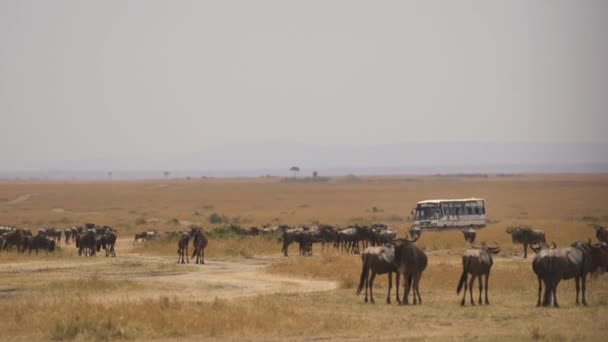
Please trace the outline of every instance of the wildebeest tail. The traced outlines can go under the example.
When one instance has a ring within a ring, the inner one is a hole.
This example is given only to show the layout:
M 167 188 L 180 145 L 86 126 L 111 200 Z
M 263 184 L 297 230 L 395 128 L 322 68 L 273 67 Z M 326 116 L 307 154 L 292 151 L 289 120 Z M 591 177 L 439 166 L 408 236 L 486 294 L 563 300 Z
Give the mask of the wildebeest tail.
M 361 256 L 362 260 L 362 271 L 361 273 L 359 286 L 358 286 L 356 294 L 359 295 L 364 287 L 365 281 L 367 279 L 369 271 L 369 267 L 367 265 L 367 254 L 364 254 Z
M 468 272 L 468 262 L 469 264 L 468 258 L 463 258 L 463 271 L 458 284 L 457 289 L 457 294 L 459 294 L 465 284 L 466 284 Z

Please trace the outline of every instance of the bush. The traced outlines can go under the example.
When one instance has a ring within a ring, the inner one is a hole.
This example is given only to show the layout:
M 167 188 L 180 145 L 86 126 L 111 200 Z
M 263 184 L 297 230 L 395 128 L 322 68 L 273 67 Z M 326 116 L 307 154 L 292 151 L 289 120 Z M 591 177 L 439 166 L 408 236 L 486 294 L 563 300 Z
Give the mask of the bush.
M 136 219 L 135 222 L 136 225 L 142 225 L 146 224 L 146 219 L 142 217 L 140 217 Z
M 213 224 L 221 224 L 223 221 L 224 223 L 224 218 L 220 215 L 214 212 L 209 217 L 209 222 Z
M 239 236 L 245 236 L 246 234 L 245 230 L 240 226 L 236 224 L 228 224 L 230 225 L 226 225 L 218 227 L 217 227 L 210 231 L 208 235 L 212 237 L 226 238 L 230 237 Z

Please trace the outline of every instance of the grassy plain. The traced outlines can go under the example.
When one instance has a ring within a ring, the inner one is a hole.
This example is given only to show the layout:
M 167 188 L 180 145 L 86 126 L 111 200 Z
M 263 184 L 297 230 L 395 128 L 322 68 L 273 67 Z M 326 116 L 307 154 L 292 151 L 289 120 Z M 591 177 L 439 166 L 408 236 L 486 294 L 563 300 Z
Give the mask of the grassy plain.
M 608 277 L 593 279 L 588 286 L 589 307 L 575 307 L 573 281 L 561 283 L 558 293 L 561 309 L 539 309 L 535 307 L 537 286 L 528 260 L 523 260 L 521 246 L 513 246 L 504 229 L 512 224 L 527 224 L 545 231 L 548 238 L 560 245 L 595 237 L 589 223 L 608 223 L 608 175 L 530 175 L 508 177 L 402 176 L 387 177 L 337 178 L 325 183 L 282 182 L 278 179 L 207 179 L 110 182 L 0 182 L 0 223 L 35 228 L 46 226 L 64 227 L 89 221 L 118 228 L 121 240 L 116 261 L 99 256 L 91 259 L 78 258 L 72 245 L 50 255 L 31 256 L 0 252 L 0 333 L 3 340 L 57 339 L 154 339 L 242 338 L 268 340 L 333 338 L 338 339 L 392 339 L 396 338 L 509 340 L 576 339 L 603 340 L 608 322 Z M 417 201 L 430 198 L 457 198 L 484 197 L 490 224 L 478 233 L 478 240 L 497 241 L 504 249 L 496 259 L 490 283 L 490 306 L 461 308 L 455 289 L 461 270 L 460 256 L 467 246 L 459 231 L 425 232 L 419 242 L 429 256 L 430 264 L 421 281 L 422 307 L 385 305 L 386 276 L 376 279 L 375 306 L 354 295 L 360 271 L 360 258 L 315 248 L 314 257 L 297 257 L 295 247 L 289 258 L 280 257 L 280 244 L 262 237 L 211 239 L 206 253 L 209 266 L 175 265 L 175 242 L 131 246 L 133 233 L 149 229 L 174 232 L 194 222 L 210 228 L 209 217 L 213 212 L 243 226 L 284 223 L 294 224 L 322 222 L 336 224 L 383 222 L 395 228 L 401 237 L 410 224 L 407 217 Z M 257 286 L 230 282 L 230 275 L 211 277 L 237 264 L 250 265 L 236 277 Z M 319 291 L 324 285 L 289 284 L 291 278 L 338 282 L 335 290 Z M 264 291 L 266 281 L 273 285 Z

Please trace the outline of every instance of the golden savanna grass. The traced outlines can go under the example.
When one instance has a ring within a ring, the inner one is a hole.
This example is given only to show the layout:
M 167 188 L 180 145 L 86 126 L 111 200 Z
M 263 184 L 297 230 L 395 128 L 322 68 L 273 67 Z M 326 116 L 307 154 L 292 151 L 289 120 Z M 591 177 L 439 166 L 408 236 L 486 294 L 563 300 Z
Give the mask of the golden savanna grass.
M 323 184 L 285 183 L 277 179 L 222 179 L 121 182 L 0 182 L 0 223 L 36 228 L 46 226 L 63 227 L 88 221 L 117 227 L 122 241 L 116 260 L 97 258 L 78 258 L 72 246 L 62 247 L 56 254 L 33 256 L 0 253 L 0 331 L 3 340 L 86 339 L 155 339 L 245 338 L 269 340 L 322 338 L 349 339 L 392 339 L 396 338 L 509 340 L 574 339 L 603 340 L 608 319 L 608 278 L 601 276 L 588 282 L 588 307 L 574 306 L 574 281 L 562 282 L 558 292 L 561 309 L 539 309 L 535 307 L 537 284 L 529 260 L 522 260 L 522 246 L 513 246 L 505 230 L 509 225 L 524 224 L 544 230 L 550 240 L 561 246 L 595 237 L 589 223 L 608 223 L 608 175 L 528 175 L 512 177 L 391 177 L 337 178 Z M 421 281 L 422 307 L 385 305 L 387 276 L 377 276 L 375 288 L 376 305 L 366 304 L 354 294 L 361 269 L 361 258 L 315 247 L 314 257 L 298 257 L 295 244 L 290 249 L 290 258 L 280 257 L 280 243 L 262 237 L 211 239 L 205 256 L 210 260 L 246 260 L 266 255 L 271 264 L 261 272 L 295 278 L 337 280 L 339 287 L 334 291 L 266 294 L 247 298 L 192 300 L 179 296 L 180 283 L 176 282 L 173 288 L 157 289 L 141 278 L 193 272 L 204 266 L 176 266 L 176 241 L 159 241 L 132 247 L 133 233 L 149 229 L 175 232 L 194 222 L 211 229 L 208 216 L 215 212 L 243 226 L 280 223 L 293 224 L 321 222 L 336 224 L 383 222 L 395 228 L 401 237 L 410 224 L 406 219 L 417 201 L 430 198 L 458 198 L 463 197 L 485 197 L 490 225 L 478 232 L 478 241 L 497 241 L 502 247 L 490 279 L 490 306 L 460 307 L 455 288 L 461 271 L 460 256 L 467 246 L 459 231 L 425 232 L 418 243 L 429 256 L 429 265 Z M 161 297 L 139 298 L 135 294 L 156 291 Z

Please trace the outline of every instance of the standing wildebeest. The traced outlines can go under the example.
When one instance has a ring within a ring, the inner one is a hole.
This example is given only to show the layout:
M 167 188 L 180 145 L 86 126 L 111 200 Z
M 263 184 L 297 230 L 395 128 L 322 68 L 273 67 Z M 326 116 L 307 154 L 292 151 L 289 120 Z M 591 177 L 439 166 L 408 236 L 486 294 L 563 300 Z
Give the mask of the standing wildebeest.
M 31 238 L 28 245 L 28 253 L 31 254 L 32 250 L 35 250 L 36 255 L 38 255 L 38 250 L 41 249 L 46 250 L 48 255 L 48 252 L 52 252 L 54 250 L 56 242 L 52 239 L 48 239 L 44 234 L 40 234 L 36 236 Z
M 97 249 L 98 253 L 103 247 L 106 253 L 106 257 L 116 257 L 115 249 L 115 245 L 117 237 L 115 232 L 110 229 L 106 231 L 103 235 L 101 235 L 97 241 Z
M 85 231 L 77 237 L 76 242 L 76 246 L 79 250 L 78 251 L 79 256 L 96 256 L 96 235 L 94 229 L 89 230 Z
M 338 238 L 340 247 L 342 251 L 346 250 L 347 253 L 354 253 L 359 251 L 354 248 L 358 245 L 358 240 L 357 231 L 355 227 L 350 227 L 338 231 Z
M 193 237 L 193 249 L 194 249 L 192 257 L 196 256 L 196 264 L 201 263 L 199 264 L 204 264 L 204 251 L 207 246 L 208 242 L 207 237 L 203 233 L 202 228 L 193 227 L 191 229 L 191 233 Z
M 184 231 L 186 232 L 183 232 L 178 243 L 178 259 L 177 263 L 179 264 L 181 259 L 181 263 L 184 264 L 185 262 L 189 263 L 188 254 L 188 248 L 189 242 L 191 237 L 189 231 Z
M 607 243 L 608 245 L 608 230 L 606 230 L 606 227 L 594 224 L 593 226 L 596 231 L 596 238 L 601 242 Z
M 468 274 L 471 274 L 471 279 L 469 285 L 471 305 L 475 305 L 473 298 L 473 287 L 475 278 L 478 278 L 479 288 L 479 299 L 478 303 L 482 305 L 482 293 L 483 285 L 481 276 L 485 274 L 485 304 L 489 304 L 488 295 L 488 282 L 490 273 L 493 263 L 492 254 L 496 254 L 500 252 L 500 248 L 497 243 L 495 247 L 489 247 L 484 242 L 479 246 L 471 245 L 472 249 L 468 249 L 462 257 L 463 271 L 457 287 L 457 294 L 459 294 L 464 285 L 464 295 L 460 305 L 465 306 L 465 301 L 467 289 L 467 278 Z
M 371 303 L 375 303 L 373 293 L 373 285 L 376 274 L 383 274 L 388 273 L 388 286 L 387 303 L 391 304 L 390 297 L 392 286 L 392 274 L 397 271 L 395 264 L 395 245 L 391 243 L 381 247 L 369 247 L 365 249 L 361 256 L 362 260 L 362 270 L 360 278 L 360 282 L 356 292 L 358 296 L 365 285 L 365 302 L 368 302 L 368 288 Z M 399 288 L 399 276 L 397 273 L 396 283 L 396 287 Z M 398 296 L 397 297 L 397 302 L 401 302 Z M 369 274 L 371 270 L 371 278 Z
M 0 250 L 1 252 L 4 248 L 4 244 L 5 246 L 6 241 L 3 236 L 0 236 Z
M 512 240 L 514 244 L 520 243 L 524 245 L 524 258 L 527 258 L 527 253 L 528 245 L 539 244 L 545 242 L 545 233 L 540 230 L 535 230 L 525 227 L 519 228 L 509 228 L 506 232 L 512 236 Z
M 416 239 L 412 240 L 406 238 L 396 239 L 395 246 L 395 257 L 397 269 L 397 277 L 404 276 L 404 295 L 401 304 L 408 305 L 408 298 L 410 289 L 413 285 L 413 304 L 417 304 L 417 298 L 418 300 L 418 304 L 422 304 L 422 302 L 419 291 L 419 283 L 423 272 L 427 266 L 428 262 L 428 259 L 425 253 L 419 248 L 415 244 Z M 397 297 L 399 297 L 399 289 L 397 286 Z
M 537 276 L 539 286 L 537 306 L 541 305 L 540 299 L 542 290 L 542 282 L 545 286 L 545 291 L 542 306 L 547 306 L 551 305 L 551 298 L 555 307 L 559 307 L 556 297 L 556 292 L 559 281 L 575 278 L 576 290 L 576 304 L 579 305 L 579 300 L 580 282 L 582 279 L 582 301 L 583 305 L 587 306 L 586 295 L 586 278 L 588 273 L 604 271 L 608 266 L 608 246 L 605 242 L 595 244 L 579 242 L 574 243 L 569 247 L 559 249 L 555 248 L 551 249 L 545 242 L 539 247 L 534 249 L 537 253 L 533 260 L 532 266 L 534 271 Z
M 476 231 L 472 228 L 470 228 L 466 230 L 462 230 L 462 231 L 465 241 L 472 243 L 475 241 L 476 237 Z
M 311 242 L 311 238 L 308 227 L 299 227 L 295 228 L 292 228 L 285 231 L 282 236 L 283 244 L 282 251 L 284 254 L 284 256 L 288 256 L 288 248 L 291 243 L 295 242 L 299 242 L 300 255 L 304 255 L 307 251 L 306 248 Z
M 70 227 L 64 229 L 65 243 L 68 244 L 69 244 L 70 239 L 72 235 L 72 228 L 68 228 Z

